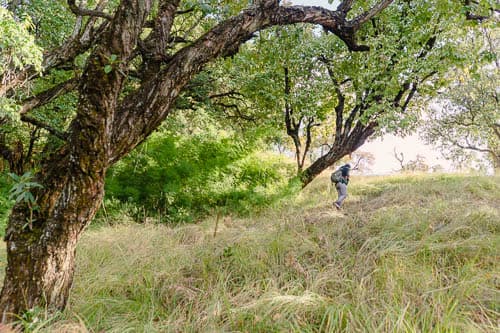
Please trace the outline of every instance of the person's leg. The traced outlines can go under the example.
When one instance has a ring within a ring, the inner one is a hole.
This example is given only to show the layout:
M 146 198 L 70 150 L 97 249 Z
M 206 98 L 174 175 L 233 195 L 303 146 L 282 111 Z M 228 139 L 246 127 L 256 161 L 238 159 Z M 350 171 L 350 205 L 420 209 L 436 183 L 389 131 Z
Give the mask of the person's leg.
M 338 194 L 338 198 L 336 202 L 333 204 L 338 208 L 340 208 L 343 202 L 347 196 L 347 185 L 339 182 L 340 183 L 337 183 L 336 187 Z
M 336 201 L 333 202 L 333 206 L 337 208 L 338 209 L 340 209 L 340 205 L 337 203 L 339 197 L 340 199 L 341 193 L 341 192 L 339 188 L 339 184 L 341 183 L 337 183 L 336 182 L 335 187 L 337 191 L 338 196 L 337 201 Z

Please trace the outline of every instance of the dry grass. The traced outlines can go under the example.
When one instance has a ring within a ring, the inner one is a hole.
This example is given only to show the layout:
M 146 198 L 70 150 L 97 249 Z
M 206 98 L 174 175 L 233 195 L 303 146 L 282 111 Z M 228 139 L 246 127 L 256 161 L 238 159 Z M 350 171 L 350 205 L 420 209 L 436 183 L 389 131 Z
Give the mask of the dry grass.
M 441 175 L 376 178 L 357 178 L 351 186 L 344 214 L 330 208 L 333 194 L 326 178 L 319 178 L 292 202 L 287 202 L 251 218 L 243 219 L 227 216 L 217 221 L 217 232 L 214 238 L 215 216 L 198 224 L 175 227 L 129 224 L 92 230 L 86 233 L 79 248 L 77 273 L 68 309 L 50 324 L 37 327 L 38 331 L 59 332 L 497 332 L 500 325 L 500 283 L 499 256 L 500 234 L 500 178 L 452 176 Z

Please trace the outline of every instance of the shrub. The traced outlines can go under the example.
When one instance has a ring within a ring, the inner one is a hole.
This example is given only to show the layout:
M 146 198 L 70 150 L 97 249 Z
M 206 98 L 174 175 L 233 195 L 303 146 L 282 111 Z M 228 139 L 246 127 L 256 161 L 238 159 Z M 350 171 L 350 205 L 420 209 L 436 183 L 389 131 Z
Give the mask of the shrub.
M 271 153 L 254 153 L 258 145 L 235 135 L 207 135 L 206 133 L 188 136 L 167 135 L 164 133 L 155 135 L 142 146 L 109 170 L 106 182 L 106 199 L 116 199 L 128 206 L 127 210 L 139 208 L 146 212 L 142 217 L 154 215 L 163 221 L 174 222 L 191 222 L 210 212 L 217 207 L 234 212 L 243 213 L 247 212 L 253 207 L 265 206 L 280 196 L 288 178 L 293 172 L 293 166 Z M 129 216 L 134 215 L 128 211 Z

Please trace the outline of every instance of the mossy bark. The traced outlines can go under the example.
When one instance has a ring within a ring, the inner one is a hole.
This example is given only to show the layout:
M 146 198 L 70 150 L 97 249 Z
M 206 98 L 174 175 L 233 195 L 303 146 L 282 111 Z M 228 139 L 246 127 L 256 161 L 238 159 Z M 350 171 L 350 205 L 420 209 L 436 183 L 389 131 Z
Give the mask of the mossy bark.
M 62 310 L 66 304 L 73 279 L 75 252 L 77 243 L 83 231 L 93 218 L 102 200 L 104 184 L 104 169 L 98 168 L 84 173 L 70 159 L 70 154 L 63 152 L 53 164 L 51 168 L 46 168 L 49 172 L 37 175 L 44 188 L 36 193 L 39 208 L 34 211 L 24 204 L 16 204 L 10 216 L 5 238 L 7 254 L 6 274 L 0 299 L 1 319 L 3 323 L 10 321 L 23 312 L 36 306 Z

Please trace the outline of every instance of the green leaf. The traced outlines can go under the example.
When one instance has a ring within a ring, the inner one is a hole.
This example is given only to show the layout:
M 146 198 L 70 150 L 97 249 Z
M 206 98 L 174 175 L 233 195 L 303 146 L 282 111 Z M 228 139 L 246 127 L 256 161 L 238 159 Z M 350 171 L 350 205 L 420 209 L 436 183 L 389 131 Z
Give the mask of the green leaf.
M 18 182 L 20 181 L 20 177 L 17 174 L 13 173 L 8 173 L 8 174 L 14 181 Z
M 108 74 L 113 70 L 113 69 L 111 65 L 105 65 L 104 70 L 105 73 Z
M 26 192 L 26 198 L 25 196 L 24 201 L 32 203 L 36 202 L 35 201 L 35 197 L 32 196 L 34 195 L 30 193 L 32 192 Z

